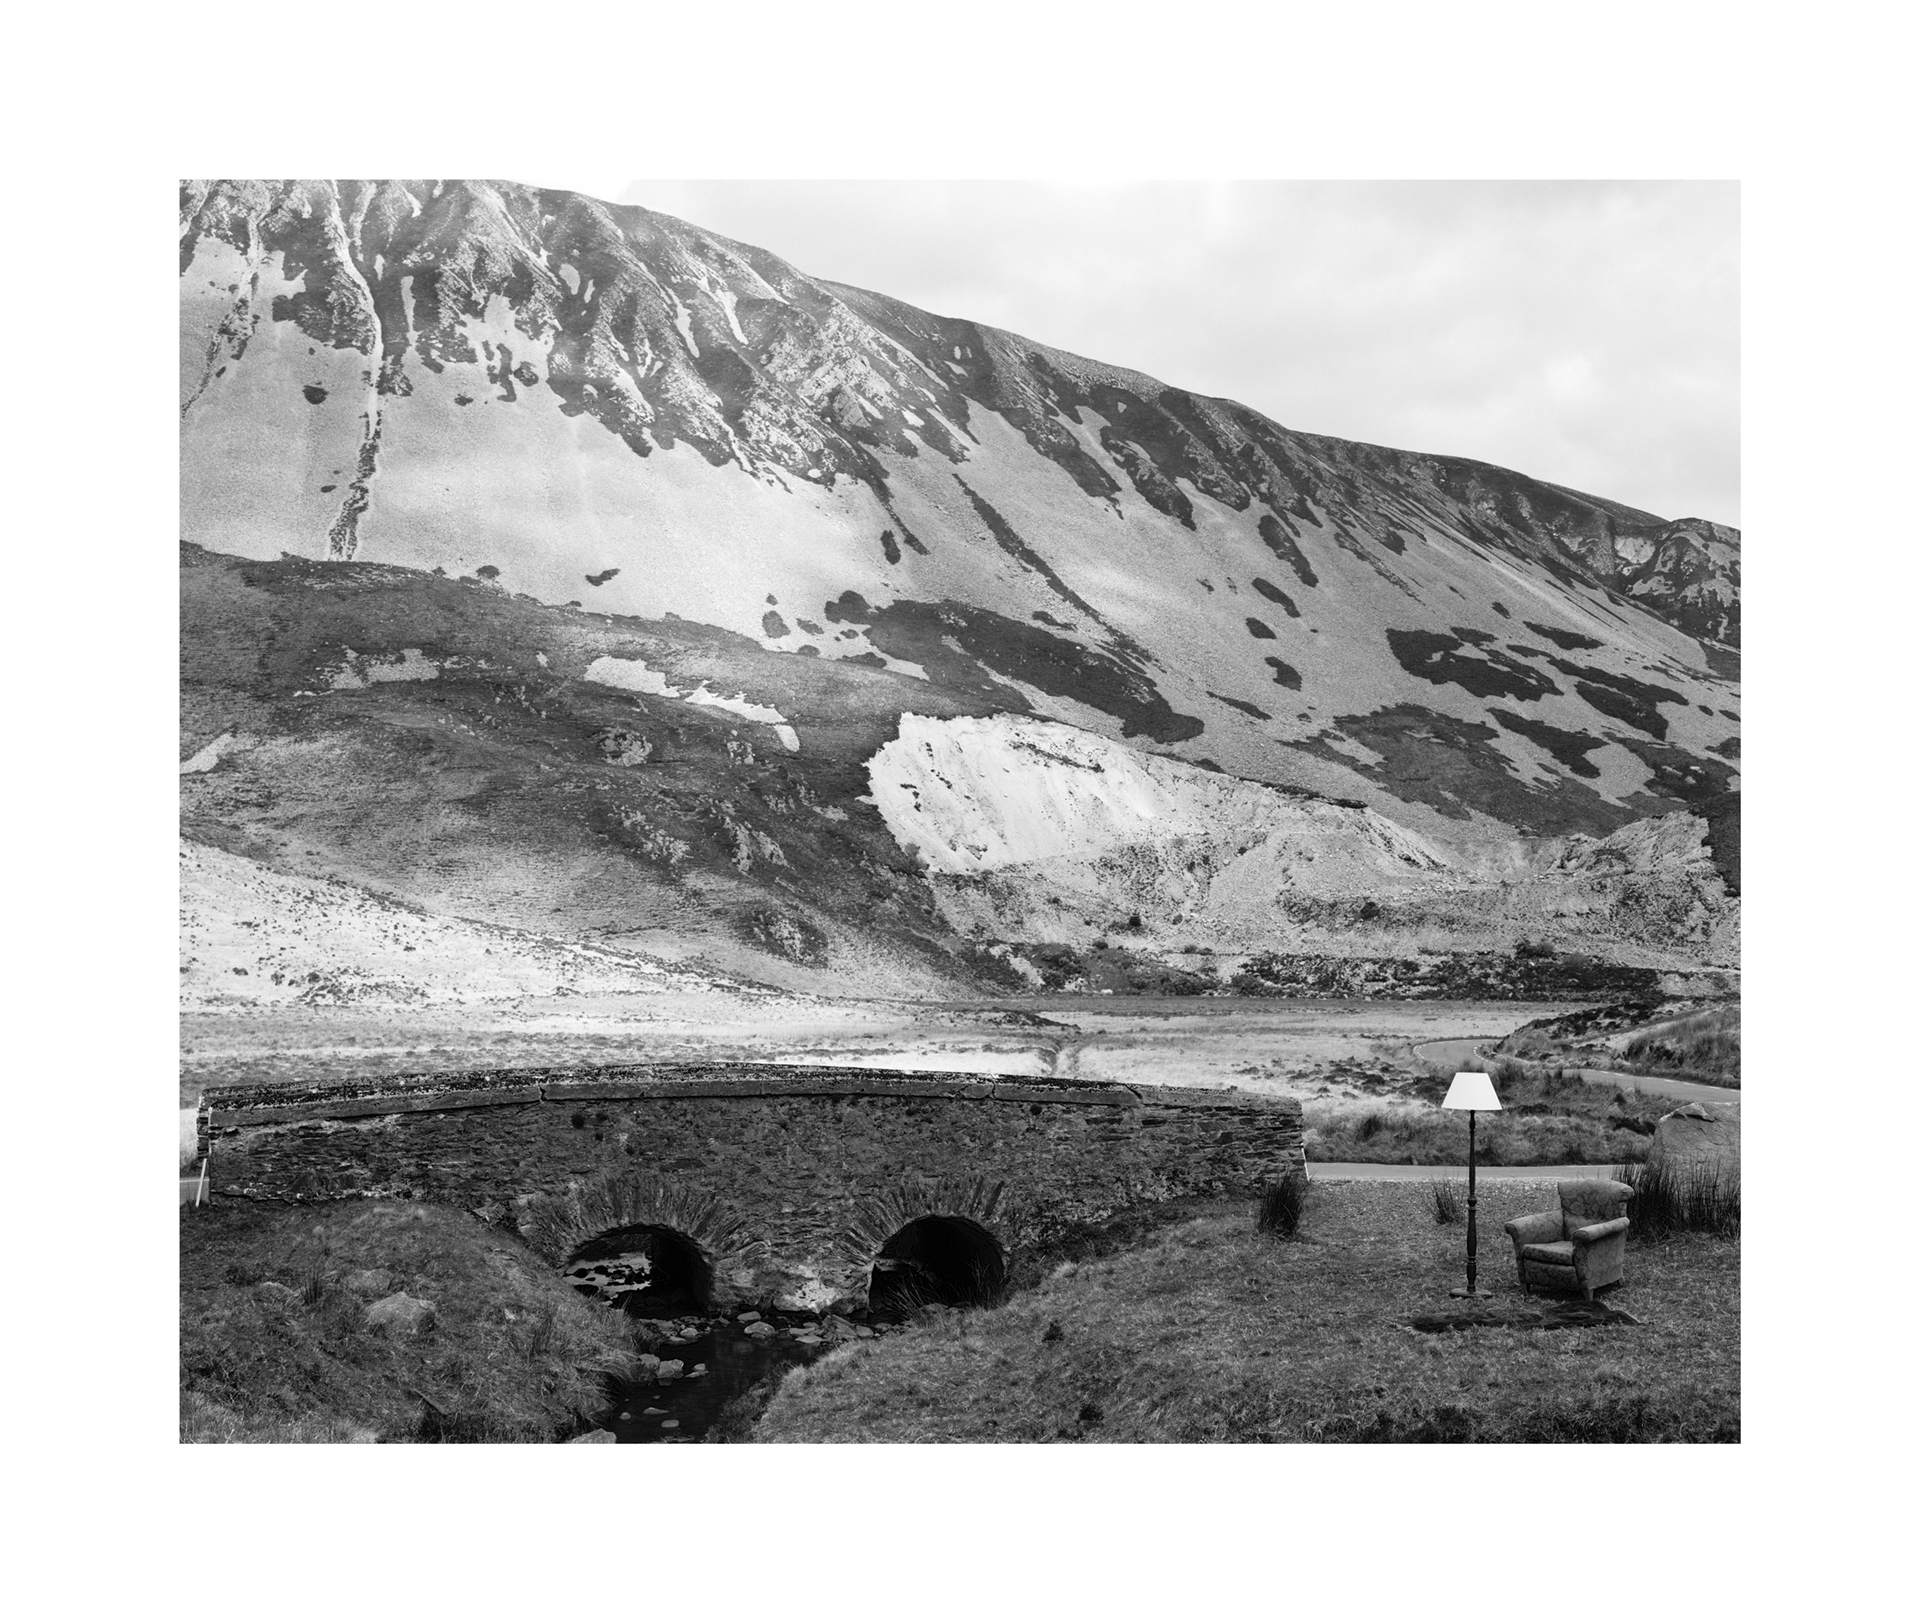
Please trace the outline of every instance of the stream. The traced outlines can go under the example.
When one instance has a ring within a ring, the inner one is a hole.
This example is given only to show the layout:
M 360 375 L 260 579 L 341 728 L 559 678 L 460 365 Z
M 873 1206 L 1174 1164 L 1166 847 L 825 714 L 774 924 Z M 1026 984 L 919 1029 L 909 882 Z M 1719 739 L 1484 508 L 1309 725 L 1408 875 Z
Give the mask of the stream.
M 662 1340 L 634 1377 L 609 1384 L 614 1408 L 600 1424 L 621 1443 L 699 1442 L 707 1436 L 728 1405 L 762 1381 L 794 1366 L 809 1363 L 833 1346 L 888 1334 L 897 1328 L 887 1323 L 860 1324 L 834 1316 L 748 1313 L 733 1317 L 705 1317 L 649 1322 Z

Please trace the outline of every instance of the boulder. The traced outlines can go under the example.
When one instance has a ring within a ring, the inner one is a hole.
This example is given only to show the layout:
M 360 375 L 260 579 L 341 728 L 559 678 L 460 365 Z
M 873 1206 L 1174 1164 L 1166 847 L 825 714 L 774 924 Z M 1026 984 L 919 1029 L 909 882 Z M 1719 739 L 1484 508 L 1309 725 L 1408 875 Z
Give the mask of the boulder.
M 614 1444 L 619 1441 L 613 1432 L 603 1429 L 597 1429 L 566 1440 L 569 1444 Z
M 265 1306 L 284 1308 L 290 1308 L 298 1302 L 300 1294 L 295 1289 L 276 1281 L 262 1281 L 252 1289 L 256 1300 Z
M 1710 1106 L 1691 1101 L 1660 1118 L 1655 1130 L 1648 1158 L 1671 1166 L 1714 1166 L 1737 1177 L 1740 1169 L 1740 1115 L 1738 1103 L 1716 1101 Z
M 398 1279 L 391 1271 L 381 1268 L 373 1268 L 353 1271 L 344 1276 L 342 1283 L 345 1288 L 356 1295 L 371 1299 L 377 1299 L 393 1292 Z
M 750 1337 L 761 1338 L 773 1335 L 775 1331 L 775 1326 L 763 1320 L 748 1324 L 744 1328 L 745 1334 Z
M 409 1336 L 418 1335 L 432 1324 L 436 1308 L 431 1301 L 410 1296 L 404 1292 L 396 1292 L 370 1305 L 365 1314 L 369 1328 L 388 1335 Z
M 803 1264 L 781 1271 L 771 1298 L 773 1308 L 786 1312 L 806 1314 L 820 1314 L 828 1309 L 843 1294 L 835 1285 L 825 1280 L 816 1268 Z

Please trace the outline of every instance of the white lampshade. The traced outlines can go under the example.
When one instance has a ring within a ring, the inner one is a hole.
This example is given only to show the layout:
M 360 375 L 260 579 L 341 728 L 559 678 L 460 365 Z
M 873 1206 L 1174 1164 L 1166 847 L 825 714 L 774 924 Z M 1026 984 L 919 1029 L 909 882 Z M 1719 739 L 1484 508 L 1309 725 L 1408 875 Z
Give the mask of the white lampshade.
M 1442 1103 L 1442 1109 L 1474 1111 L 1496 1111 L 1504 1109 L 1497 1097 L 1490 1075 L 1480 1072 L 1459 1072 L 1454 1075 L 1449 1091 Z

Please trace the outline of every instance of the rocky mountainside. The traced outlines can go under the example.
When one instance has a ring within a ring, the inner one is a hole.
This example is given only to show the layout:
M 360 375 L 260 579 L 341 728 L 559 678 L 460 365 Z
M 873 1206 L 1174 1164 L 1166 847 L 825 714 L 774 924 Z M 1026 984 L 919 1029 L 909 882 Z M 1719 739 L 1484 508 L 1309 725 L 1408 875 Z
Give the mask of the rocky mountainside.
M 1481 464 L 1296 434 L 1249 409 L 869 292 L 811 279 L 769 254 L 657 213 L 504 182 L 202 182 L 181 188 L 183 652 L 187 833 L 202 844 L 495 928 L 704 953 L 729 974 L 777 962 L 789 979 L 874 974 L 907 991 L 953 985 L 990 941 L 1085 938 L 1139 913 L 1143 950 L 1203 919 L 1249 949 L 1336 945 L 1364 923 L 1379 950 L 1420 938 L 1492 945 L 1552 918 L 1593 946 L 1727 962 L 1738 763 L 1738 533 L 1697 519 L 1670 521 Z M 1075 852 L 1032 847 L 1049 797 L 1085 811 Z M 1410 913 L 1347 918 L 1418 871 Z M 941 809 L 922 769 L 969 781 Z M 953 820 L 1002 844 L 968 857 Z

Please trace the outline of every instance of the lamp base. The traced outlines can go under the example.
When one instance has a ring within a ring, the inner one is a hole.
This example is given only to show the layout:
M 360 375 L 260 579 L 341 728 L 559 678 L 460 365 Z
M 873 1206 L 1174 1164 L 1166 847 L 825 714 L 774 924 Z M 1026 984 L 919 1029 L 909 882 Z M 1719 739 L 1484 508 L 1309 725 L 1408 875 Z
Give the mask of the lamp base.
M 1465 1287 L 1458 1287 L 1450 1290 L 1450 1297 L 1457 1298 L 1491 1299 L 1495 1293 L 1485 1288 L 1479 1288 L 1471 1290 Z

